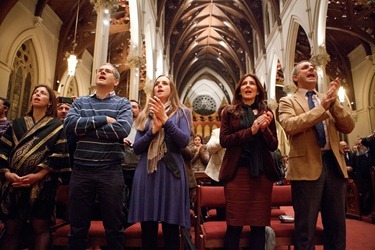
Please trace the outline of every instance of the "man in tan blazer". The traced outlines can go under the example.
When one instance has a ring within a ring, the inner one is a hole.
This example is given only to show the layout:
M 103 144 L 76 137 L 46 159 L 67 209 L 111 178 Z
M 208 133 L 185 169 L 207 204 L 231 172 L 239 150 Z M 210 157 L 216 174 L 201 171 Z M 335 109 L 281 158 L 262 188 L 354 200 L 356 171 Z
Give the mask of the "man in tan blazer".
M 345 216 L 345 201 L 347 172 L 343 152 L 339 144 L 338 132 L 349 133 L 354 129 L 355 123 L 351 116 L 340 104 L 337 100 L 337 93 L 339 86 L 339 78 L 330 83 L 330 87 L 326 94 L 317 93 L 316 88 L 318 77 L 315 66 L 307 61 L 302 61 L 295 66 L 292 73 L 293 82 L 297 85 L 298 89 L 294 94 L 280 99 L 279 114 L 280 122 L 289 138 L 290 145 L 289 160 L 289 167 L 286 179 L 291 180 L 293 204 L 295 215 L 295 249 L 314 249 L 314 236 L 317 218 L 320 210 L 322 217 L 325 236 L 325 249 L 345 249 L 346 239 Z M 321 130 L 325 140 L 319 146 L 318 133 L 315 126 L 323 121 Z M 309 95 L 314 106 L 309 107 L 307 92 L 314 91 Z

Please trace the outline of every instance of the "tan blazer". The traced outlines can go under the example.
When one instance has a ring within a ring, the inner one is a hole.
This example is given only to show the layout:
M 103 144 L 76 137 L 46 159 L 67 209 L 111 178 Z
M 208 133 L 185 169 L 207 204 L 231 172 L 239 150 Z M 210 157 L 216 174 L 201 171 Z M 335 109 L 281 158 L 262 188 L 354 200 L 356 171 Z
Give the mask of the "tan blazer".
M 310 111 L 306 97 L 299 90 L 293 95 L 281 98 L 279 105 L 279 118 L 282 126 L 289 138 L 290 145 L 289 160 L 289 166 L 287 176 L 287 180 L 315 180 L 320 177 L 322 170 L 322 164 L 321 149 L 318 145 L 314 125 L 319 122 L 325 120 L 327 128 L 330 145 L 340 167 L 343 177 L 347 178 L 348 176 L 343 152 L 339 144 L 338 132 L 348 134 L 354 129 L 355 123 L 353 119 L 347 111 L 337 101 L 327 112 L 321 104 Z M 322 100 L 323 94 L 318 93 L 319 100 Z

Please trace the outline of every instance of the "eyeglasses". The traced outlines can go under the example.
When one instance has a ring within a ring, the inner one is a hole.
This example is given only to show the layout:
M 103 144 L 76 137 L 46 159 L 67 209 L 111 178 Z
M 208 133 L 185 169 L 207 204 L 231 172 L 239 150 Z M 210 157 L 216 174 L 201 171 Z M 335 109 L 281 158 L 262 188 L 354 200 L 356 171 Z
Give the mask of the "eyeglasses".
M 107 74 L 113 74 L 114 73 L 111 69 L 105 68 L 99 68 L 101 69 L 97 69 L 96 72 L 99 73 L 103 72 L 103 71 Z

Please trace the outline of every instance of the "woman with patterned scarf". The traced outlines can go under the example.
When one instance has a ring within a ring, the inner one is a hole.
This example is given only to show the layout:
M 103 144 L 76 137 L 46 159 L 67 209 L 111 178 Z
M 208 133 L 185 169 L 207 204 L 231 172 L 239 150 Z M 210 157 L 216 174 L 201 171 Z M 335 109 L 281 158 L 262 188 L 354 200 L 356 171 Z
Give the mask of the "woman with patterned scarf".
M 131 197 L 128 221 L 130 223 L 141 222 L 142 232 L 142 249 L 156 249 L 158 244 L 158 221 L 162 224 L 165 245 L 165 249 L 180 249 L 179 232 L 179 226 L 190 229 L 189 198 L 189 192 L 184 161 L 180 151 L 189 144 L 192 123 L 190 111 L 180 102 L 175 83 L 167 76 L 161 75 L 154 82 L 152 93 L 136 122 L 137 126 L 137 133 L 133 147 L 135 153 L 142 155 L 135 171 Z
M 69 158 L 61 121 L 56 116 L 56 100 L 54 92 L 51 88 L 45 85 L 37 85 L 31 94 L 31 109 L 24 117 L 14 120 L 11 125 L 0 139 L 0 172 L 2 180 L 0 216 L 5 223 L 5 229 L 0 244 L 0 249 L 20 249 L 25 240 L 24 228 L 29 228 L 24 225 L 28 222 L 33 230 L 33 238 L 34 246 L 26 246 L 29 248 L 41 250 L 50 248 L 50 235 L 49 228 L 54 211 L 55 203 L 55 196 L 58 182 L 57 175 L 51 172 L 70 171 Z

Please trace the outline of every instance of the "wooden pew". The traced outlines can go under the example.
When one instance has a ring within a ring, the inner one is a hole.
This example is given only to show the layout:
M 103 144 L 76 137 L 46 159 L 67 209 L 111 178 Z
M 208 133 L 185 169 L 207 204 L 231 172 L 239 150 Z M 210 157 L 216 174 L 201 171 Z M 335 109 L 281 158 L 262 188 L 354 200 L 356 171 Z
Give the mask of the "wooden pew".
M 195 236 L 197 249 L 201 250 L 213 248 L 223 248 L 223 241 L 226 230 L 226 221 L 219 221 L 211 220 L 209 221 L 202 221 L 195 226 Z M 216 208 L 225 207 L 225 203 L 224 188 L 219 186 L 198 186 L 197 199 L 197 217 L 201 218 L 202 214 L 201 213 L 202 208 Z M 278 220 L 271 220 L 270 225 L 273 230 L 274 230 L 276 238 L 276 246 L 287 246 L 289 247 L 293 245 L 294 225 L 293 223 L 283 223 Z M 284 186 L 274 186 L 272 198 L 272 206 L 291 206 L 291 190 L 289 185 Z M 250 227 L 246 225 L 243 229 L 240 240 L 240 247 L 248 247 L 250 234 Z M 323 245 L 322 228 L 317 226 L 316 237 L 315 241 L 316 245 Z

